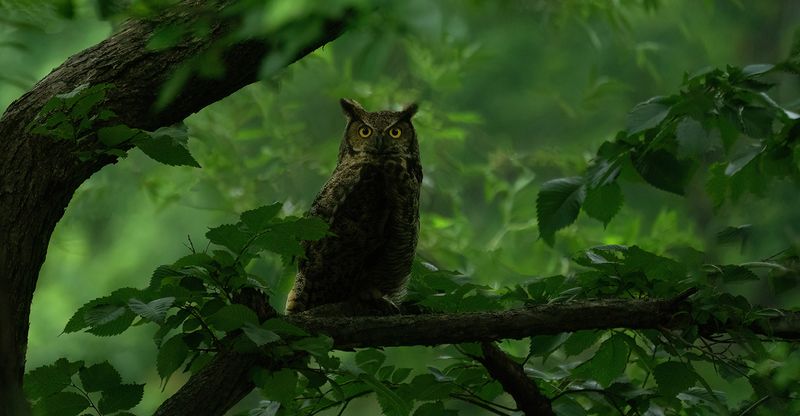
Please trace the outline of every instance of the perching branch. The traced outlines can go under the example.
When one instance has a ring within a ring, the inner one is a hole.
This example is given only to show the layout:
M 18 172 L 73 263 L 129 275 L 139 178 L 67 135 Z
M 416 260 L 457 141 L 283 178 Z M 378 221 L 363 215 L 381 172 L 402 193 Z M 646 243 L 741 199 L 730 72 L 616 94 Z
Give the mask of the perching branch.
M 630 329 L 683 328 L 694 324 L 683 311 L 689 306 L 685 299 L 694 292 L 690 291 L 671 299 L 635 300 L 609 299 L 542 305 L 504 311 L 368 317 L 327 317 L 303 315 L 287 316 L 285 320 L 312 333 L 323 333 L 334 338 L 334 348 L 347 350 L 355 348 L 421 345 L 435 345 L 498 340 L 594 329 L 626 328 Z M 257 357 L 232 359 L 231 354 L 214 358 L 215 371 L 205 370 L 194 376 L 157 411 L 155 415 L 221 415 L 227 408 L 205 408 L 193 398 L 219 396 L 221 392 L 236 392 L 236 397 L 242 398 L 254 385 L 248 377 L 227 377 L 226 361 L 233 360 L 239 374 L 245 374 L 239 367 L 244 359 L 256 366 Z M 755 332 L 765 335 L 795 339 L 800 337 L 800 313 L 788 312 L 783 317 L 771 320 L 772 333 L 761 327 L 753 328 Z M 246 304 L 256 310 L 264 311 L 265 298 L 251 297 Z M 226 397 L 220 401 L 234 405 L 236 401 Z M 262 319 L 269 317 L 269 313 L 258 312 Z M 724 327 L 718 326 L 717 331 L 724 331 Z

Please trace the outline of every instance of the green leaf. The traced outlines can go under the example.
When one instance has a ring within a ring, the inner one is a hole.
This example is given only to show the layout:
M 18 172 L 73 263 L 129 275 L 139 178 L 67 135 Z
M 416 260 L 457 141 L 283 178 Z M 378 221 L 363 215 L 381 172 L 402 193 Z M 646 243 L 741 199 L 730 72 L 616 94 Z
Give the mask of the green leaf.
M 585 196 L 584 180 L 580 177 L 571 177 L 569 178 L 561 178 L 549 181 L 543 184 L 537 196 L 537 216 L 541 235 L 549 245 L 553 245 L 555 232 L 573 223 L 576 219 Z
M 619 211 L 623 203 L 623 196 L 621 188 L 617 182 L 612 182 L 601 187 L 593 189 L 589 189 L 583 202 L 582 209 L 590 216 L 602 222 L 606 226 Z
M 272 220 L 280 211 L 282 207 L 282 203 L 276 203 L 264 206 L 251 210 L 243 212 L 240 217 L 241 221 L 247 226 L 250 231 L 257 232 L 264 230 L 267 226 L 271 224 Z
M 251 323 L 245 323 L 242 328 L 246 336 L 258 346 L 262 346 L 271 343 L 275 342 L 281 339 L 279 335 L 274 332 L 253 324 Z
M 756 77 L 764 74 L 774 69 L 776 65 L 768 64 L 754 64 L 746 66 L 742 69 L 742 73 L 747 77 Z
M 720 148 L 722 144 L 719 136 L 710 136 L 701 123 L 690 117 L 686 117 L 681 120 L 676 129 L 676 139 L 678 143 L 678 148 L 677 155 L 681 158 L 697 158 L 704 155 L 713 149 Z
M 239 304 L 233 304 L 225 306 L 218 311 L 207 318 L 206 321 L 210 326 L 218 330 L 226 332 L 241 328 L 247 323 L 258 326 L 258 318 L 255 312 L 246 306 Z
M 439 382 L 433 374 L 422 374 L 414 377 L 410 383 L 403 385 L 398 389 L 398 393 L 405 397 L 412 398 L 421 401 L 439 401 L 448 398 L 450 393 L 455 389 L 455 385 L 449 382 Z
M 289 337 L 294 336 L 305 337 L 311 335 L 304 330 L 281 319 L 274 318 L 268 320 L 261 325 L 262 328 L 273 331 L 283 337 Z
M 181 366 L 188 356 L 189 351 L 188 347 L 182 338 L 182 334 L 178 334 L 163 343 L 159 350 L 157 358 L 157 371 L 162 380 L 166 383 L 170 376 Z
M 545 361 L 549 355 L 562 346 L 564 343 L 571 335 L 570 333 L 562 333 L 555 335 L 543 335 L 531 337 L 529 352 L 531 356 L 538 357 L 542 357 Z
M 725 169 L 725 165 L 720 163 L 714 163 L 708 170 L 708 178 L 705 187 L 706 191 L 714 203 L 715 208 L 722 205 L 729 194 L 728 189 L 729 181 L 728 176 L 724 174 Z
M 633 164 L 636 170 L 646 182 L 659 189 L 680 195 L 683 195 L 686 187 L 695 169 L 695 162 L 691 160 L 679 160 L 671 153 L 662 149 L 636 154 L 631 154 Z
M 414 411 L 413 416 L 456 416 L 459 414 L 458 411 L 445 408 L 443 402 L 436 402 L 432 403 L 426 403 L 420 406 Z
M 133 139 L 142 132 L 122 124 L 113 126 L 100 128 L 98 131 L 98 140 L 106 146 L 110 148 L 114 147 Z
M 30 399 L 36 399 L 42 397 L 46 397 L 62 390 L 71 384 L 71 379 L 73 372 L 70 372 L 71 366 L 68 365 L 68 361 L 63 358 L 53 364 L 39 367 L 28 372 L 25 376 L 23 385 L 26 396 Z
M 374 376 L 375 374 L 385 361 L 386 357 L 384 353 L 376 349 L 370 348 L 359 351 L 355 354 L 355 359 L 356 365 L 367 373 Z
M 147 133 L 147 136 L 139 138 L 135 141 L 135 145 L 141 149 L 146 155 L 161 163 L 173 166 L 182 166 L 201 167 L 197 161 L 191 155 L 186 145 L 186 132 L 175 128 L 162 128 L 151 133 Z
M 361 380 L 376 392 L 377 398 L 384 415 L 391 416 L 406 416 L 410 414 L 412 409 L 412 403 L 399 395 L 369 374 L 363 373 L 358 377 Z
M 588 379 L 593 379 L 604 386 L 609 386 L 611 382 L 623 373 L 626 367 L 629 351 L 629 347 L 622 336 L 618 335 L 614 335 L 601 344 L 593 358 L 576 368 L 575 374 Z
M 720 274 L 724 282 L 729 283 L 729 282 L 746 281 L 750 280 L 752 281 L 759 280 L 759 277 L 753 272 L 751 270 L 741 266 L 735 265 L 722 265 L 716 267 L 717 272 Z
M 81 306 L 70 319 L 66 325 L 63 332 L 68 333 L 75 332 L 90 326 L 100 326 L 99 330 L 96 328 L 92 329 L 101 332 L 95 335 L 113 335 L 114 333 L 106 333 L 104 332 L 124 331 L 130 324 L 136 315 L 132 313 L 125 313 L 126 306 L 129 299 L 137 296 L 141 296 L 141 290 L 132 288 L 122 288 L 114 291 L 108 296 L 94 299 Z M 124 325 L 129 318 L 127 326 Z M 103 326 L 108 323 L 108 327 Z M 107 319 L 111 317 L 114 319 Z
M 728 226 L 716 233 L 716 237 L 717 243 L 721 244 L 738 243 L 744 244 L 751 236 L 753 231 L 753 227 L 750 223 L 737 226 Z
M 175 300 L 175 297 L 165 297 L 146 303 L 134 298 L 130 299 L 128 305 L 133 312 L 151 321 L 158 322 L 158 323 L 163 322 L 167 312 L 172 306 Z
M 729 176 L 733 176 L 740 171 L 759 155 L 766 150 L 766 146 L 759 144 L 753 144 L 755 145 L 748 146 L 739 152 L 737 154 L 734 158 L 727 166 L 725 169 L 725 175 Z
M 236 225 L 230 224 L 225 224 L 211 229 L 206 233 L 206 237 L 213 243 L 226 247 L 237 254 L 243 251 L 251 236 L 251 234 L 243 231 Z
M 281 403 L 279 402 L 265 400 L 261 400 L 258 405 L 258 406 L 248 411 L 247 416 L 275 416 L 278 412 L 281 407 Z
M 121 384 L 121 378 L 118 372 L 111 364 L 106 361 L 88 367 L 82 368 L 79 372 L 80 379 L 84 390 L 88 392 L 94 392 L 104 390 Z
M 79 414 L 90 405 L 89 401 L 81 394 L 70 392 L 59 392 L 51 396 L 41 399 L 33 408 L 31 413 L 35 416 L 74 416 Z
M 577 332 L 573 332 L 571 336 L 564 343 L 564 352 L 568 356 L 580 354 L 593 345 L 599 339 L 603 332 L 597 331 L 579 331 Z
M 122 410 L 126 410 L 135 406 L 141 401 L 143 394 L 144 384 L 122 384 L 109 389 L 104 389 L 102 397 L 99 402 L 99 410 L 106 414 Z
M 290 347 L 295 350 L 301 350 L 306 351 L 316 356 L 320 356 L 328 353 L 333 348 L 333 339 L 324 335 L 317 335 L 317 336 L 302 338 L 291 343 Z
M 669 398 L 674 397 L 679 393 L 686 390 L 690 387 L 694 386 L 697 380 L 697 376 L 693 369 L 689 369 L 686 365 L 680 362 L 670 362 L 662 363 L 656 366 L 653 372 L 659 390 L 662 395 Z
M 267 399 L 283 403 L 291 403 L 295 397 L 298 378 L 297 372 L 290 369 L 283 369 L 272 372 L 259 368 L 253 375 L 254 383 L 260 388 L 263 395 Z
M 666 118 L 670 111 L 670 107 L 664 104 L 657 102 L 652 99 L 645 102 L 637 104 L 628 114 L 627 128 L 627 132 L 632 135 L 648 129 L 654 128 Z

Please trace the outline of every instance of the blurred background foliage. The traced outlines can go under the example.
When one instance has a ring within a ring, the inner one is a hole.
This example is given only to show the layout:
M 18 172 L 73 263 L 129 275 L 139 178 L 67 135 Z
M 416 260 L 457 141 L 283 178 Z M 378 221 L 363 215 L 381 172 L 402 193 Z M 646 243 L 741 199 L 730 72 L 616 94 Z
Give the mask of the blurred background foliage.
M 62 356 L 91 362 L 108 359 L 128 379 L 147 383 L 144 401 L 135 410 L 147 415 L 185 380 L 177 376 L 160 392 L 150 327 L 140 327 L 106 340 L 84 333 L 59 336 L 69 316 L 82 304 L 122 286 L 143 287 L 154 268 L 188 253 L 189 237 L 196 247 L 204 247 L 207 227 L 233 220 L 239 212 L 276 201 L 284 202 L 285 214 L 303 214 L 333 168 L 344 123 L 337 100 L 340 96 L 357 99 L 369 109 L 393 108 L 415 101 L 422 107 L 415 120 L 420 140 L 424 171 L 419 257 L 442 268 L 461 272 L 473 282 L 495 286 L 510 285 L 575 269 L 569 257 L 578 250 L 599 244 L 634 244 L 661 254 L 690 246 L 728 262 L 764 258 L 800 242 L 800 197 L 792 185 L 778 182 L 767 191 L 767 198 L 750 198 L 715 211 L 700 185 L 684 199 L 634 181 L 622 181 L 626 205 L 607 227 L 584 216 L 560 233 L 553 248 L 538 239 L 535 204 L 538 187 L 549 179 L 576 174 L 584 169 L 599 145 L 625 126 L 626 114 L 640 100 L 674 93 L 684 75 L 705 67 L 775 62 L 786 56 L 800 11 L 800 5 L 791 0 L 758 1 L 542 0 L 491 2 L 443 0 L 393 2 L 360 20 L 344 36 L 276 74 L 265 69 L 264 79 L 189 117 L 190 148 L 203 169 L 161 166 L 137 151 L 95 175 L 78 190 L 53 236 L 32 307 L 28 368 L 34 368 Z M 0 110 L 5 108 L 67 57 L 108 37 L 120 21 L 120 13 L 145 14 L 160 2 L 137 1 L 126 10 L 117 2 L 0 0 Z M 798 307 L 800 296 L 794 284 L 747 283 L 730 289 L 768 306 Z M 264 277 L 277 292 L 270 302 L 281 310 L 295 271 L 272 258 L 258 262 L 252 271 Z M 404 366 L 437 365 L 448 347 L 391 349 L 389 359 Z M 725 227 L 753 224 L 744 244 L 719 244 L 716 234 Z M 799 354 L 779 345 L 771 351 L 776 362 L 787 361 L 784 384 L 800 364 Z M 798 83 L 789 80 L 771 95 L 779 102 L 797 110 Z M 751 394 L 747 383 L 728 383 L 715 379 L 733 406 Z M 372 399 L 359 399 L 350 410 L 355 414 L 378 414 Z M 302 9 L 305 2 L 277 2 L 285 14 Z M 505 343 L 510 350 L 527 351 L 527 341 Z

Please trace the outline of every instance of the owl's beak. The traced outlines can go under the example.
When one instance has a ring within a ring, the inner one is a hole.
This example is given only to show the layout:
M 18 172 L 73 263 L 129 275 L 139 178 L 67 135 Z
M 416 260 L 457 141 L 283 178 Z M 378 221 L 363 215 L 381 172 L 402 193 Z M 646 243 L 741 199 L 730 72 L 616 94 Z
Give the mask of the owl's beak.
M 384 148 L 384 146 L 386 142 L 386 137 L 383 135 L 378 135 L 376 138 L 376 143 L 378 152 L 382 152 Z

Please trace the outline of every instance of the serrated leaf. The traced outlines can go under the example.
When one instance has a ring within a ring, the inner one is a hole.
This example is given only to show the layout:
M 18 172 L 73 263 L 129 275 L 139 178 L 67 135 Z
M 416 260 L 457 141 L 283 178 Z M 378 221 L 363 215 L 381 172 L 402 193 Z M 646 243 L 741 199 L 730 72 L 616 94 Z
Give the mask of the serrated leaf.
M 166 383 L 171 375 L 181 366 L 188 356 L 189 348 L 183 340 L 181 334 L 179 334 L 162 343 L 157 356 L 157 371 L 162 380 Z
M 241 253 L 252 236 L 251 234 L 241 230 L 237 225 L 229 224 L 225 224 L 211 229 L 206 233 L 206 237 L 213 243 L 226 247 L 236 254 Z
M 615 182 L 611 182 L 601 187 L 588 190 L 582 205 L 582 209 L 591 217 L 603 222 L 606 227 L 608 224 L 619 211 L 623 203 L 623 195 L 619 184 Z
M 254 383 L 260 388 L 263 395 L 267 399 L 283 403 L 291 403 L 296 394 L 298 375 L 296 371 L 289 369 L 282 369 L 277 371 L 271 372 L 262 369 L 258 369 L 254 374 L 253 379 Z
M 541 235 L 549 245 L 553 245 L 555 232 L 573 223 L 576 219 L 585 196 L 584 180 L 580 177 L 572 177 L 568 178 L 561 178 L 549 181 L 543 184 L 538 194 L 536 204 L 539 229 Z
M 257 232 L 264 230 L 271 223 L 273 219 L 280 211 L 282 207 L 282 203 L 275 203 L 273 204 L 264 206 L 251 210 L 243 212 L 240 217 L 241 221 L 247 226 L 250 231 Z
M 676 129 L 676 139 L 678 143 L 678 148 L 677 155 L 681 158 L 695 158 L 700 157 L 715 148 L 719 148 L 722 144 L 718 136 L 713 137 L 709 135 L 701 123 L 690 117 L 686 117 L 681 120 Z
M 638 154 L 631 154 L 632 161 L 636 170 L 646 182 L 659 189 L 680 195 L 683 195 L 696 166 L 695 162 L 691 160 L 679 160 L 671 153 L 662 149 L 661 149 Z
M 167 312 L 172 306 L 175 300 L 175 297 L 166 297 L 158 299 L 145 303 L 137 299 L 133 298 L 129 300 L 128 305 L 131 310 L 138 315 L 151 321 L 158 322 L 158 323 L 163 322 Z
M 573 332 L 571 336 L 564 343 L 564 352 L 567 356 L 578 355 L 593 345 L 599 339 L 603 332 L 597 331 L 579 331 L 577 332 Z
M 173 128 L 161 128 L 143 137 L 137 138 L 134 143 L 138 147 L 149 157 L 161 163 L 173 166 L 188 166 L 200 168 L 199 164 L 193 157 L 186 146 L 186 134 L 184 130 Z
M 455 389 L 455 385 L 449 382 L 439 382 L 433 374 L 422 374 L 414 377 L 411 382 L 406 385 L 401 386 L 398 393 L 405 397 L 409 397 L 419 401 L 423 401 L 442 400 L 448 398 L 450 393 Z
M 369 374 L 363 373 L 358 376 L 362 381 L 375 391 L 380 406 L 384 415 L 391 416 L 406 416 L 410 414 L 412 409 L 412 402 L 402 397 L 393 391 Z
M 99 310 L 89 311 L 87 314 L 86 321 L 90 327 L 87 332 L 97 336 L 110 336 L 119 334 L 128 329 L 133 322 L 136 316 L 135 314 L 123 306 L 112 306 L 107 310 L 103 311 Z M 95 323 L 95 318 L 98 321 Z
M 614 335 L 601 344 L 593 358 L 584 363 L 575 370 L 575 374 L 588 379 L 593 379 L 604 386 L 609 386 L 611 382 L 623 373 L 627 365 L 627 361 L 629 352 L 629 347 L 621 335 Z
M 443 402 L 436 402 L 434 403 L 426 403 L 420 406 L 414 411 L 413 416 L 458 416 L 458 411 L 445 408 Z
M 370 375 L 374 375 L 385 361 L 386 357 L 384 353 L 376 349 L 370 348 L 368 349 L 360 350 L 355 355 L 355 359 L 356 365 Z
M 126 410 L 135 406 L 141 401 L 143 394 L 144 384 L 122 384 L 112 388 L 103 390 L 103 394 L 99 402 L 98 408 L 102 412 L 107 414 L 121 410 Z
M 66 366 L 54 363 L 50 365 L 42 366 L 30 371 L 25 375 L 23 387 L 27 397 L 32 400 L 42 397 L 46 397 L 62 390 L 71 384 L 71 374 Z
M 140 130 L 134 129 L 122 124 L 100 128 L 97 133 L 99 141 L 108 147 L 114 147 L 133 139 L 141 133 Z
M 316 356 L 321 356 L 326 354 L 333 348 L 333 339 L 324 335 L 316 335 L 318 336 L 307 337 L 294 341 L 290 345 L 291 348 L 295 350 L 301 350 L 306 351 Z
M 278 334 L 284 337 L 289 336 L 296 336 L 305 337 L 311 335 L 304 330 L 281 319 L 274 318 L 268 320 L 261 325 L 262 328 L 273 331 Z
M 721 265 L 714 268 L 721 276 L 724 282 L 728 283 L 740 281 L 752 281 L 759 280 L 759 277 L 749 269 L 738 265 Z
M 725 167 L 725 175 L 729 176 L 733 176 L 743 169 L 746 166 L 755 158 L 766 150 L 766 146 L 759 144 L 749 146 L 740 151 L 729 164 Z
M 218 311 L 207 318 L 206 319 L 207 324 L 218 330 L 226 332 L 241 328 L 247 323 L 258 326 L 258 318 L 255 312 L 246 306 L 239 304 L 225 305 Z
M 721 244 L 736 243 L 740 243 L 744 244 L 750 237 L 754 227 L 750 224 L 745 224 L 737 226 L 728 226 L 716 233 L 716 237 L 717 243 Z
M 80 379 L 84 390 L 88 392 L 94 392 L 103 390 L 121 384 L 121 377 L 117 370 L 107 361 L 83 368 L 79 372 Z
M 669 398 L 674 397 L 679 393 L 693 386 L 697 380 L 697 376 L 693 369 L 689 369 L 684 363 L 671 361 L 671 362 L 662 363 L 656 366 L 653 372 L 654 377 L 658 386 L 659 392 L 665 397 Z
M 70 392 L 59 392 L 40 400 L 33 408 L 31 413 L 35 416 L 74 416 L 79 414 L 90 405 L 89 401 L 81 394 Z
M 639 103 L 629 112 L 626 131 L 630 134 L 635 134 L 648 129 L 655 127 L 669 115 L 670 107 L 664 104 L 648 100 L 647 102 Z
M 274 332 L 253 324 L 251 323 L 246 323 L 242 328 L 246 336 L 258 346 L 262 346 L 271 343 L 275 342 L 281 339 L 279 335 Z
M 754 77 L 765 74 L 775 68 L 775 65 L 769 64 L 754 64 L 746 66 L 742 69 L 742 73 L 747 77 Z
M 542 357 L 544 361 L 556 350 L 561 347 L 564 343 L 572 335 L 569 333 L 560 333 L 562 334 L 550 335 L 543 335 L 531 337 L 530 343 L 529 354 L 534 357 Z
M 278 412 L 281 407 L 281 403 L 275 401 L 261 400 L 258 406 L 248 411 L 247 416 L 275 416 Z

